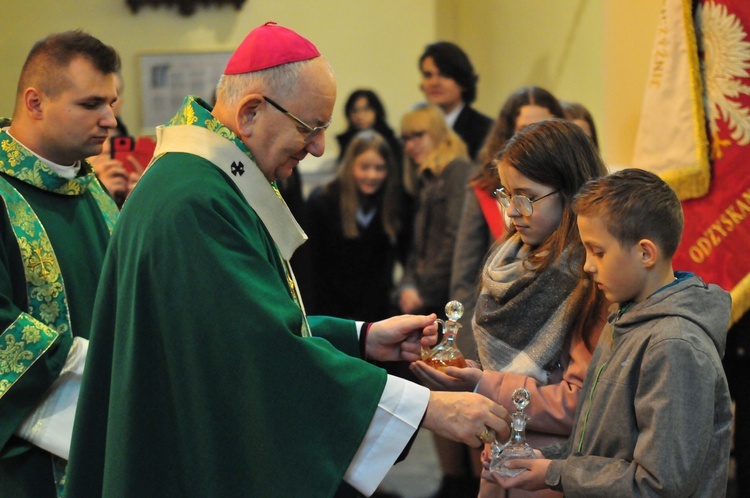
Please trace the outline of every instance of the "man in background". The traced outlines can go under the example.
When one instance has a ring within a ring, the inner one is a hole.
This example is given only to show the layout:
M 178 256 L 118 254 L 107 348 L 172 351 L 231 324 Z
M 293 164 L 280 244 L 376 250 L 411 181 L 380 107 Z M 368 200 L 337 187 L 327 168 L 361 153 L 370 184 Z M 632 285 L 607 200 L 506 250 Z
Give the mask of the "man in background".
M 439 41 L 427 46 L 419 60 L 419 65 L 422 76 L 421 89 L 429 102 L 439 107 L 444 111 L 448 126 L 454 130 L 466 144 L 470 157 L 475 160 L 493 125 L 493 120 L 470 106 L 476 100 L 478 77 L 468 56 L 460 47 L 451 42 Z

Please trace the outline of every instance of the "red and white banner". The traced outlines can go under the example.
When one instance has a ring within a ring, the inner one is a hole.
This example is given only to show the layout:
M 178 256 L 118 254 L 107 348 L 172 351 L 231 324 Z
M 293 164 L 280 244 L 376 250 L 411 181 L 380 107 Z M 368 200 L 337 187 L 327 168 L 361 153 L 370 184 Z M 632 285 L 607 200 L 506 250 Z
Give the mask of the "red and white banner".
M 676 190 L 683 201 L 685 228 L 681 245 L 674 259 L 674 269 L 691 271 L 701 276 L 706 282 L 715 283 L 730 291 L 733 298 L 732 323 L 750 308 L 750 162 L 750 3 L 746 0 L 704 0 L 696 2 L 695 12 L 691 0 L 665 0 L 656 41 L 634 157 L 633 165 L 656 172 Z

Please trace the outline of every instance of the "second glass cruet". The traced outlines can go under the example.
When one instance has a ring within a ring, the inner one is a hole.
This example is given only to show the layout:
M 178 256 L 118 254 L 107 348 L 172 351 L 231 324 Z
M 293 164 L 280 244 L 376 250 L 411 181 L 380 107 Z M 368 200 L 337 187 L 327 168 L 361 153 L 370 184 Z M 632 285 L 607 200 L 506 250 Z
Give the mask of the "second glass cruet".
M 529 404 L 530 398 L 530 393 L 524 388 L 518 388 L 513 391 L 511 398 L 517 410 L 512 414 L 511 431 L 510 437 L 507 443 L 501 445 L 496 442 L 492 443 L 491 452 L 492 460 L 489 468 L 491 472 L 497 472 L 500 476 L 507 477 L 514 477 L 526 469 L 510 469 L 505 465 L 509 460 L 518 459 L 534 459 L 536 456 L 532 448 L 525 440 L 525 426 L 529 418 L 524 412 L 525 407 Z

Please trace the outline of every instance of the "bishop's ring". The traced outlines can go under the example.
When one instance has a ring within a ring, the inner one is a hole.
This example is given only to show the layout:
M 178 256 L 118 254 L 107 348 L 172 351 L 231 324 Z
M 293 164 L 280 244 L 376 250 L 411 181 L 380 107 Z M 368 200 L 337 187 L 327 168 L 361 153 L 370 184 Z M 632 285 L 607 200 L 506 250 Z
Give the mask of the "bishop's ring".
M 476 436 L 484 443 L 489 444 L 495 440 L 495 435 L 494 431 L 488 428 L 484 428 L 486 429 Z

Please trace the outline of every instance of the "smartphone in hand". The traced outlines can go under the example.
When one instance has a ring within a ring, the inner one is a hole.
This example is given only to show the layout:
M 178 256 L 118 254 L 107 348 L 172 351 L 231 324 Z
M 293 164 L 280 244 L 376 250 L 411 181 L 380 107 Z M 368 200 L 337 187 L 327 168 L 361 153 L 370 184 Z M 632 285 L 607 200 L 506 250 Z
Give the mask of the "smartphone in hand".
M 147 167 L 151 160 L 157 143 L 150 136 L 139 136 L 137 139 L 131 136 L 117 136 L 110 138 L 110 153 L 112 158 L 120 161 L 125 169 L 130 173 L 142 174 L 144 169 Z M 141 166 L 138 167 L 133 164 L 133 160 Z
M 131 163 L 128 159 L 128 156 L 132 155 L 134 149 L 135 141 L 133 137 L 129 136 L 117 136 L 113 137 L 110 137 L 110 153 L 112 158 L 121 161 L 125 169 L 131 172 L 133 168 Z

